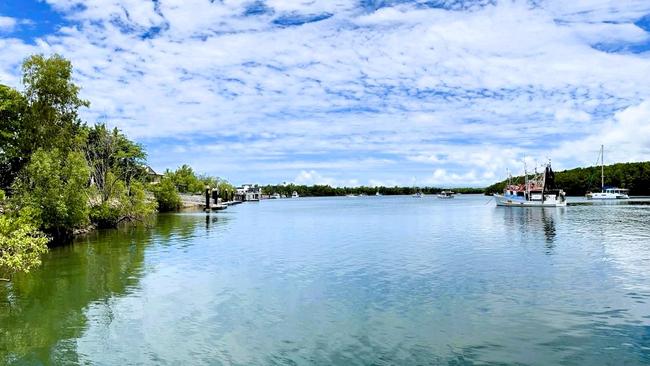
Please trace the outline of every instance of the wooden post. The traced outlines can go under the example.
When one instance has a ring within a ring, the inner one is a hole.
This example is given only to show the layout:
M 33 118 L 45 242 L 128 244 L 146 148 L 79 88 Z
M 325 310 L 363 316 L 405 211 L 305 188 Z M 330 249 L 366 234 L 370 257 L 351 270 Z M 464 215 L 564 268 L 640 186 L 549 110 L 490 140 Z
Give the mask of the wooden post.
M 208 186 L 206 186 L 205 191 L 205 209 L 208 213 L 211 209 L 210 198 L 210 187 Z

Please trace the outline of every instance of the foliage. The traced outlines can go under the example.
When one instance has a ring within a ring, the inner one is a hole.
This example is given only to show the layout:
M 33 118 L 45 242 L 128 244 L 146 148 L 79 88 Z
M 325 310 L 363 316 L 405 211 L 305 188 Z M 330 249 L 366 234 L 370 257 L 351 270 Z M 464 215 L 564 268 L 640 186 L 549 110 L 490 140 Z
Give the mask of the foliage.
M 145 168 L 146 154 L 141 146 L 131 141 L 117 129 L 108 130 L 103 123 L 88 129 L 88 136 L 84 150 L 87 162 L 90 166 L 90 170 L 92 186 L 91 213 L 91 221 L 100 227 L 115 227 L 122 221 L 141 221 L 155 211 L 155 203 L 149 201 L 144 192 L 143 184 L 139 181 L 146 177 Z
M 0 187 L 5 188 L 9 187 L 17 175 L 19 169 L 22 165 L 23 158 L 21 152 L 18 138 L 21 132 L 22 121 L 27 110 L 27 101 L 25 97 L 17 91 L 4 85 L 0 85 Z
M 118 182 L 125 182 L 127 186 L 136 178 L 144 178 L 145 174 L 144 162 L 147 157 L 141 146 L 131 141 L 116 128 L 109 132 L 104 124 L 99 124 L 89 129 L 87 141 L 84 149 L 87 160 L 91 168 L 91 176 L 93 184 L 98 189 L 102 204 L 110 199 Z
M 270 195 L 276 193 L 290 197 L 294 190 L 302 197 L 317 196 L 344 196 L 350 194 L 360 194 L 373 195 L 377 192 L 383 195 L 409 195 L 420 191 L 426 194 L 436 194 L 443 190 L 443 188 L 429 187 L 423 187 L 419 188 L 411 187 L 382 187 L 332 187 L 328 185 L 314 185 L 312 186 L 289 184 L 283 185 L 271 185 L 263 186 L 262 189 L 265 195 Z M 483 189 L 479 188 L 452 188 L 451 190 L 458 193 L 483 193 Z
M 79 109 L 90 104 L 79 96 L 80 88 L 72 80 L 72 64 L 57 54 L 51 56 L 35 55 L 26 59 L 22 66 L 24 92 L 0 84 L 0 207 L 0 254 L 7 271 L 25 271 L 38 263 L 37 258 L 49 237 L 57 243 L 70 240 L 75 229 L 84 228 L 91 223 L 101 227 L 114 227 L 125 221 L 142 221 L 154 213 L 159 202 L 161 211 L 178 209 L 181 204 L 178 190 L 191 193 L 202 192 L 205 185 L 214 186 L 217 181 L 210 176 L 197 176 L 189 166 L 185 165 L 172 172 L 159 184 L 148 185 L 154 194 L 155 201 L 145 192 L 147 177 L 146 154 L 142 146 L 130 140 L 117 129 L 108 129 L 104 123 L 89 127 L 79 119 Z M 219 182 L 225 190 L 235 189 L 231 185 Z M 9 199 L 5 201 L 3 189 L 7 191 Z
M 113 189 L 110 199 L 94 205 L 90 208 L 90 215 L 91 221 L 101 228 L 111 228 L 115 227 L 122 222 L 143 221 L 154 213 L 158 205 L 147 198 L 143 183 L 137 181 L 133 181 L 128 189 L 123 181 L 118 180 Z
M 72 66 L 70 62 L 59 55 L 55 54 L 49 57 L 41 55 L 34 55 L 27 58 L 22 65 L 23 76 L 22 81 L 25 88 L 24 95 L 28 102 L 28 112 L 21 129 L 23 146 L 23 154 L 28 154 L 40 148 L 66 150 L 71 148 L 79 143 L 79 133 L 83 125 L 78 116 L 79 107 L 89 107 L 89 102 L 84 100 L 79 97 L 80 88 L 72 82 Z
M 185 164 L 184 164 L 175 171 L 167 171 L 165 175 L 169 176 L 177 188 L 179 192 L 184 193 L 198 193 L 202 192 L 205 186 L 199 177 L 196 175 L 191 167 Z
M 41 149 L 34 153 L 29 164 L 14 185 L 15 197 L 19 209 L 33 209 L 35 223 L 56 240 L 66 240 L 71 236 L 73 229 L 87 225 L 89 210 L 87 185 L 89 178 L 89 169 L 82 154 L 74 151 L 64 153 L 56 149 L 46 151 Z
M 178 210 L 181 206 L 181 199 L 178 191 L 172 179 L 169 175 L 165 175 L 162 179 L 160 183 L 153 186 L 153 191 L 156 202 L 157 202 L 159 211 L 173 211 Z
M 631 195 L 650 195 L 650 162 L 641 162 L 637 163 L 622 163 L 604 166 L 605 185 L 629 189 Z M 579 168 L 557 172 L 555 177 L 557 185 L 570 195 L 580 196 L 585 194 L 589 191 L 595 192 L 601 190 L 601 169 L 598 165 L 593 167 Z M 486 194 L 498 193 L 502 192 L 506 184 L 505 180 L 494 184 L 486 188 Z M 523 182 L 523 176 L 513 178 L 514 182 Z
M 0 275 L 6 276 L 11 273 L 18 272 L 28 272 L 33 268 L 41 264 L 40 256 L 47 251 L 47 245 L 48 239 L 42 232 L 38 231 L 36 227 L 27 216 L 9 217 L 6 215 L 0 215 Z

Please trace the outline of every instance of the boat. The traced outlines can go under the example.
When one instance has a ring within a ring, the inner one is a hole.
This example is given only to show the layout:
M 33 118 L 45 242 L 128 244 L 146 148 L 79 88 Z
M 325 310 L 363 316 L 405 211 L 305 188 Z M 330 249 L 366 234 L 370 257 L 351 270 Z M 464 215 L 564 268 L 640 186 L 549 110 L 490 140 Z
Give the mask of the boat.
M 587 199 L 594 200 L 610 200 L 629 199 L 629 190 L 615 187 L 606 187 L 604 183 L 604 145 L 601 145 L 600 157 L 601 163 L 601 192 L 590 192 L 586 194 Z
M 293 198 L 299 198 L 299 193 L 298 195 L 297 191 L 293 191 L 292 195 L 290 196 Z
M 346 197 L 358 197 L 354 194 L 347 194 Z
M 511 175 L 509 175 L 508 183 L 505 188 L 503 194 L 494 194 L 497 206 L 528 207 L 565 207 L 567 203 L 565 192 L 557 187 L 555 181 L 555 177 L 550 161 L 546 165 L 543 173 L 538 174 L 536 169 L 534 174 L 530 178 L 526 168 L 524 167 L 524 184 L 513 184 Z
M 282 196 L 278 193 L 275 193 L 269 197 L 272 199 L 280 199 L 281 197 Z
M 424 197 L 424 193 L 423 193 L 420 191 L 416 192 L 415 194 L 411 195 L 416 198 L 420 198 Z
M 438 198 L 445 199 L 449 199 L 454 198 L 455 193 L 452 191 L 447 191 L 443 190 L 438 194 L 437 195 Z
M 360 197 L 364 197 L 368 195 L 364 193 L 363 193 L 361 193 L 357 196 Z
M 378 190 L 375 194 L 375 196 L 381 196 L 384 194 L 381 194 Z
M 596 192 L 594 193 L 590 192 L 586 194 L 587 199 L 594 200 L 612 200 L 629 199 L 629 189 L 624 189 L 612 187 L 606 187 L 600 192 Z

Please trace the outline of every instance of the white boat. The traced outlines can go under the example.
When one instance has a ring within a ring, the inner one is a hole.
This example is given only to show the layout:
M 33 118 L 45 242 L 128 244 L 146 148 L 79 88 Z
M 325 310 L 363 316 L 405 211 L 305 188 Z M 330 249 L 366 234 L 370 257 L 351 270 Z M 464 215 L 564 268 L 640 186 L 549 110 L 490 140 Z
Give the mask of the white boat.
M 411 195 L 416 198 L 420 198 L 424 197 L 424 192 L 423 194 L 420 190 L 419 192 L 414 193 L 416 194 Z
M 601 150 L 600 154 L 601 162 L 601 192 L 590 192 L 586 194 L 587 199 L 594 200 L 608 200 L 629 199 L 629 190 L 615 187 L 605 187 L 604 180 L 604 145 L 601 145 Z
M 347 194 L 346 197 L 357 197 L 357 195 L 353 194 Z
M 292 196 L 290 197 L 295 198 L 299 198 L 299 193 L 298 195 L 297 191 L 293 191 Z
M 629 199 L 629 189 L 613 188 L 604 188 L 603 192 L 587 193 L 586 197 L 591 200 L 612 200 Z
M 281 197 L 282 196 L 278 193 L 275 193 L 269 197 L 272 199 L 280 199 Z
M 540 174 L 535 173 L 530 177 L 525 167 L 524 172 L 524 184 L 512 184 L 510 176 L 503 194 L 494 194 L 497 206 L 528 207 L 565 207 L 567 203 L 564 190 L 556 188 L 554 172 L 552 171 L 550 161 L 545 168 L 544 173 Z
M 375 196 L 382 196 L 382 195 L 378 190 L 375 194 Z
M 444 191 L 444 190 L 437 194 L 438 199 L 439 198 L 444 199 L 449 199 L 454 198 L 455 193 L 452 191 Z

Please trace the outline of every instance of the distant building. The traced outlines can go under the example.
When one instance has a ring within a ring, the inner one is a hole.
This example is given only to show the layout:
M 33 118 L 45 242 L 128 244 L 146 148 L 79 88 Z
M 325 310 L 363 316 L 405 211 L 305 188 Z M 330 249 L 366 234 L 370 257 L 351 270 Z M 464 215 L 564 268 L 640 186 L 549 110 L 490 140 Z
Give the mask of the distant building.
M 240 201 L 259 201 L 262 196 L 262 189 L 258 185 L 246 184 L 237 188 L 235 195 L 235 200 Z
M 163 175 L 156 172 L 149 166 L 146 166 L 145 170 L 147 175 L 147 180 L 151 183 L 155 184 L 160 183 L 163 177 Z

